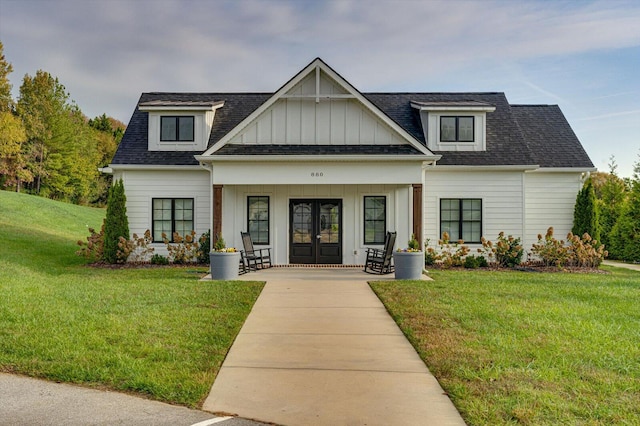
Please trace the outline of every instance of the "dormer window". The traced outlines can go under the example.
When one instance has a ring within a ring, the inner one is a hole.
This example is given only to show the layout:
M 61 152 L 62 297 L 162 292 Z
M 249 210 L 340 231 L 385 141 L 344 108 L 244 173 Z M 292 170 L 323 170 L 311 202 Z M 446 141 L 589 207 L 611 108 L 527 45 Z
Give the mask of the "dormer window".
M 165 142 L 194 142 L 194 116 L 161 116 L 160 119 L 161 123 L 160 136 L 160 141 Z
M 433 151 L 472 151 L 481 152 L 486 150 L 487 115 L 495 111 L 496 107 L 488 103 L 474 100 L 450 100 L 446 101 L 412 101 L 411 106 L 419 112 L 427 148 Z
M 139 103 L 139 110 L 148 113 L 148 151 L 198 151 L 202 152 L 206 150 L 215 117 L 215 111 L 224 106 L 224 101 L 193 101 L 156 99 L 151 101 L 147 101 Z
M 440 142 L 474 142 L 474 116 L 440 116 Z

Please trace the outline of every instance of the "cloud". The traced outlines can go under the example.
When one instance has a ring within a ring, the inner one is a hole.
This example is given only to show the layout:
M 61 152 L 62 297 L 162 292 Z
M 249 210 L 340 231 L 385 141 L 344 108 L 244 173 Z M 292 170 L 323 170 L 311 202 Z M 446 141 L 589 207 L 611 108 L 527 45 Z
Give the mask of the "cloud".
M 600 120 L 608 118 L 612 118 L 625 116 L 632 115 L 640 115 L 640 109 L 636 110 L 622 111 L 604 114 L 576 119 L 575 121 L 583 121 Z

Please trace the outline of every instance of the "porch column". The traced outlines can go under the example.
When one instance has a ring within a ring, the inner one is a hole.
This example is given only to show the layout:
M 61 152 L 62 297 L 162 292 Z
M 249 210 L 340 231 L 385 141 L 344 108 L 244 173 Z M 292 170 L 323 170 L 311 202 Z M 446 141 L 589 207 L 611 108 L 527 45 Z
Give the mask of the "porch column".
M 217 240 L 219 235 L 221 235 L 222 213 L 222 193 L 223 185 L 213 185 L 212 215 L 213 222 L 213 226 L 211 238 L 211 246 L 213 246 Z
M 423 213 L 422 190 L 422 184 L 413 184 L 413 233 L 422 248 L 422 217 Z

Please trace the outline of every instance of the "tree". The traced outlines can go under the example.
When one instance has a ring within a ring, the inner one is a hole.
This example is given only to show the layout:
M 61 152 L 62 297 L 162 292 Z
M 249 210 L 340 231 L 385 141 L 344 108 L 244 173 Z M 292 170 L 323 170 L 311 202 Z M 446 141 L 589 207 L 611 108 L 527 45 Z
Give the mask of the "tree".
M 620 215 L 613 228 L 611 235 L 611 250 L 614 256 L 621 260 L 633 262 L 640 262 L 640 153 L 638 159 L 634 165 L 634 171 L 633 176 L 630 182 L 631 188 Z
M 8 76 L 13 70 L 12 64 L 6 61 L 3 51 L 3 45 L 0 40 L 0 112 L 7 112 L 13 110 L 13 101 L 11 96 L 11 92 L 12 86 L 9 81 Z
M 122 237 L 129 241 L 129 233 L 128 220 L 126 212 L 126 197 L 122 180 L 118 180 L 110 187 L 104 230 L 104 241 L 103 260 L 109 263 L 116 263 L 120 261 L 118 257 L 118 245 L 120 237 Z
M 111 162 L 124 133 L 126 126 L 121 122 L 104 114 L 88 121 L 88 125 L 92 128 L 99 157 L 98 162 L 98 167 L 102 167 L 107 165 Z M 111 175 L 100 174 L 97 179 L 97 196 L 92 200 L 92 204 L 99 205 L 103 205 L 107 202 L 108 189 L 111 184 Z
M 575 235 L 581 236 L 586 233 L 590 235 L 594 239 L 600 241 L 600 229 L 598 217 L 598 212 L 593 184 L 591 178 L 588 178 L 583 187 L 579 192 L 577 196 L 574 211 L 574 222 L 572 232 Z
M 615 254 L 610 250 L 612 241 L 611 236 L 612 229 L 620 215 L 627 196 L 627 191 L 625 183 L 617 174 L 617 165 L 614 157 L 611 156 L 609 166 L 609 173 L 595 172 L 591 174 L 591 178 L 596 196 L 596 203 L 598 207 L 599 218 L 601 237 L 601 241 L 609 251 L 612 258 Z
M 34 178 L 27 168 L 26 161 L 22 152 L 22 147 L 23 143 L 26 139 L 26 133 L 21 121 L 11 111 L 0 111 L 0 188 L 11 188 L 15 187 L 16 192 L 20 192 L 21 182 L 31 182 Z
M 100 183 L 98 168 L 102 159 L 99 148 L 100 141 L 95 130 L 88 125 L 87 120 L 78 107 L 70 99 L 65 87 L 55 78 L 46 72 L 41 70 L 33 77 L 26 75 L 20 88 L 20 96 L 17 106 L 17 111 L 24 123 L 28 139 L 23 149 L 28 167 L 34 177 L 34 181 L 29 187 L 30 192 L 54 199 L 68 201 L 80 204 L 87 204 L 98 198 L 99 191 L 104 191 L 104 186 Z
M 3 45 L 0 41 L 0 188 L 4 189 L 14 187 L 19 193 L 22 182 L 31 182 L 32 176 L 27 167 L 26 160 L 23 154 L 23 144 L 26 140 L 26 133 L 23 125 L 21 121 L 14 113 L 14 104 L 11 95 L 11 85 L 7 76 L 13 71 L 12 65 L 6 61 L 3 51 Z

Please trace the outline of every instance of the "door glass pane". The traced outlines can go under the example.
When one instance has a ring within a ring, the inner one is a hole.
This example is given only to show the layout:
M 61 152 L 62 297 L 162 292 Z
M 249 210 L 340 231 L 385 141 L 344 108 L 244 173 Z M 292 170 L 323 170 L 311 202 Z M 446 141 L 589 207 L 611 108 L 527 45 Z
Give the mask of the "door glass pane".
M 335 203 L 321 203 L 320 208 L 320 243 L 339 243 L 339 218 L 340 216 L 339 205 Z
M 312 207 L 311 203 L 302 202 L 294 204 L 293 209 L 292 228 L 293 226 L 293 243 L 311 243 L 312 239 Z

